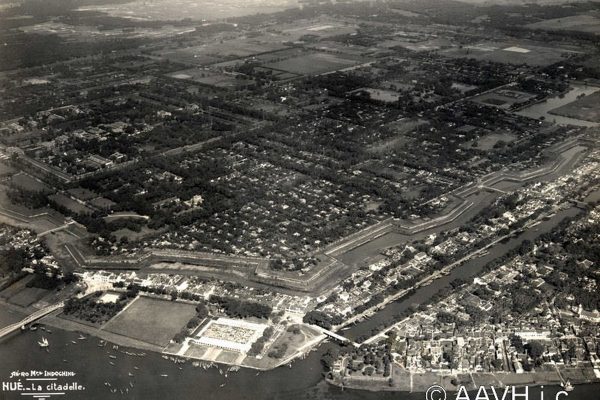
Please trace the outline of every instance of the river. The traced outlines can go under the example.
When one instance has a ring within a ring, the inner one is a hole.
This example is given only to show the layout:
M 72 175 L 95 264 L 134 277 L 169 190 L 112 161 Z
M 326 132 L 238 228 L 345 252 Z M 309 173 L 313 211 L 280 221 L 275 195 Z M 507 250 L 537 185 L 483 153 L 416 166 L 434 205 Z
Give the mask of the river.
M 517 112 L 516 114 L 536 119 L 543 117 L 548 121 L 562 125 L 569 125 L 589 127 L 594 127 L 599 125 L 598 123 L 562 116 L 549 113 L 553 110 L 577 100 L 578 95 L 589 95 L 600 90 L 600 88 L 595 86 L 587 86 L 574 84 L 569 91 L 562 96 L 558 96 L 552 97 L 544 101 L 525 108 Z
M 77 334 L 54 329 L 51 335 L 40 330 L 16 334 L 0 347 L 0 380 L 6 382 L 13 371 L 45 370 L 50 371 L 74 371 L 77 375 L 73 378 L 59 378 L 59 382 L 76 381 L 85 387 L 84 392 L 68 394 L 59 398 L 66 400 L 107 400 L 111 399 L 178 400 L 329 400 L 423 400 L 423 393 L 373 392 L 357 390 L 343 390 L 325 383 L 321 375 L 320 356 L 325 349 L 335 345 L 327 343 L 304 359 L 294 363 L 292 368 L 284 367 L 258 374 L 253 370 L 243 369 L 224 378 L 215 367 L 207 370 L 193 367 L 188 362 L 180 367 L 170 361 L 164 360 L 157 354 L 148 354 L 144 357 L 128 356 L 113 350 L 111 345 L 98 348 L 99 340 L 91 337 L 80 341 Z M 600 384 L 588 385 L 578 385 L 568 398 L 579 400 L 596 400 Z M 50 342 L 49 352 L 38 347 L 36 342 L 46 336 Z M 544 389 L 545 399 L 554 399 L 551 395 L 561 388 L 548 386 Z M 24 398 L 14 393 L 0 393 L 0 398 L 7 400 Z M 531 388 L 530 399 L 539 400 L 539 389 Z M 109 358 L 108 353 L 116 355 L 116 359 Z M 117 393 L 111 393 L 110 389 L 117 389 Z

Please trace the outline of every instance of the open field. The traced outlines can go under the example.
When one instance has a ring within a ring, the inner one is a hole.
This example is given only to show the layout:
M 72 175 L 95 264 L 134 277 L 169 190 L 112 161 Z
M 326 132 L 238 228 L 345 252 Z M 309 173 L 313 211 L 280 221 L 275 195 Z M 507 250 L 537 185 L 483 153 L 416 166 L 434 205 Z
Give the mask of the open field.
M 189 80 L 195 82 L 210 86 L 213 86 L 223 88 L 233 88 L 242 86 L 251 83 L 251 81 L 247 80 L 236 79 L 234 75 L 215 72 L 193 68 L 174 72 L 168 75 L 169 77 L 177 79 Z
M 173 337 L 195 314 L 195 309 L 193 305 L 156 299 L 145 297 L 139 297 L 122 312 L 112 319 L 104 326 L 104 330 L 143 341 L 149 343 L 162 346 L 166 346 Z
M 532 66 L 546 66 L 560 61 L 564 59 L 564 55 L 577 53 L 574 51 L 558 47 L 545 47 L 540 44 L 522 43 L 481 42 L 475 45 L 449 49 L 440 52 L 446 56 L 456 58 L 466 58 L 510 64 L 526 64 Z
M 51 292 L 49 290 L 36 288 L 30 288 L 26 287 L 26 284 L 33 279 L 33 275 L 29 275 L 24 278 L 16 282 L 1 292 L 0 296 L 6 299 L 10 303 L 23 307 L 27 307 L 40 300 Z
M 550 111 L 550 114 L 554 114 L 572 118 L 594 122 L 600 122 L 600 91 L 596 92 L 560 107 L 557 108 Z
M 225 59 L 248 57 L 256 54 L 267 53 L 283 49 L 287 47 L 279 43 L 260 42 L 256 40 L 238 40 L 236 41 L 228 41 L 220 43 L 189 47 L 178 49 L 157 51 L 153 54 L 162 59 L 167 59 L 172 62 L 199 65 L 214 64 Z
M 0 329 L 10 325 L 22 320 L 26 316 L 4 306 L 0 306 Z
M 263 65 L 267 68 L 286 71 L 291 73 L 303 75 L 312 75 L 321 74 L 338 70 L 361 64 L 364 60 L 345 58 L 336 55 L 325 53 L 318 53 L 314 52 L 299 56 L 276 62 L 270 63 Z
M 60 193 L 58 193 L 48 197 L 48 199 L 76 214 L 81 214 L 92 213 L 92 210 L 84 205 Z
M 13 174 L 17 171 L 12 167 L 10 166 L 5 162 L 0 162 L 0 176 L 8 176 Z
M 51 292 L 45 289 L 35 288 L 25 288 L 17 294 L 11 297 L 9 300 L 12 303 L 23 307 L 27 307 L 37 302 L 43 298 Z
M 387 103 L 391 103 L 396 102 L 400 98 L 400 94 L 394 91 L 378 89 L 370 88 L 366 88 L 362 89 L 358 89 L 357 91 L 363 91 L 369 94 L 369 97 L 374 100 L 381 101 Z
M 592 15 L 575 15 L 562 18 L 558 18 L 550 19 L 526 25 L 527 28 L 547 30 L 556 30 L 575 31 L 580 32 L 600 34 L 600 18 Z
M 26 191 L 47 192 L 45 193 L 51 192 L 51 188 L 44 183 L 36 179 L 31 176 L 21 172 L 12 176 L 10 181 L 12 185 Z
M 105 12 L 112 16 L 126 18 L 133 18 L 147 20 L 179 20 L 184 18 L 205 19 L 217 19 L 248 15 L 259 13 L 266 13 L 278 11 L 297 5 L 295 0 L 276 1 L 246 0 L 242 3 L 236 0 L 222 0 L 213 2 L 192 0 L 160 0 L 151 2 L 140 0 L 135 0 L 130 2 L 111 4 L 106 4 L 82 6 L 77 10 L 84 11 L 100 11 Z
M 481 138 L 477 140 L 477 144 L 476 148 L 487 151 L 493 149 L 496 144 L 502 141 L 503 142 L 508 143 L 512 142 L 516 140 L 516 136 L 512 134 L 508 133 L 492 133 Z

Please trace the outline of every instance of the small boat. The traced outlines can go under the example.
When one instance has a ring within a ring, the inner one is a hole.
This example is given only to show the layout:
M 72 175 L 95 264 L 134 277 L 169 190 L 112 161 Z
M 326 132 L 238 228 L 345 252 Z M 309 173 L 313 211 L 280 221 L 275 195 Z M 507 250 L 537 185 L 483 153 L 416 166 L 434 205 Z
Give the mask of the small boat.
M 114 359 L 118 358 L 114 355 L 109 355 L 109 358 Z
M 135 370 L 139 370 L 139 367 L 135 366 L 134 367 Z
M 224 383 L 220 385 L 220 388 L 222 388 L 227 384 Z
M 129 382 L 130 387 L 133 388 L 134 386 L 135 385 L 131 382 Z
M 83 334 L 80 334 L 79 338 L 78 336 L 78 340 L 85 340 L 86 338 L 87 337 L 83 336 Z
M 168 374 L 162 374 L 159 376 L 164 377 L 168 377 Z
M 49 346 L 49 344 L 48 340 L 44 337 L 43 336 L 41 341 L 38 341 L 38 345 L 42 348 L 45 348 Z
M 72 339 L 71 343 L 76 344 L 77 344 L 77 342 L 73 340 Z
M 110 365 L 114 366 L 115 364 L 113 362 L 109 362 Z
M 574 389 L 573 385 L 567 380 L 563 385 L 562 383 L 563 388 L 568 392 L 573 391 Z
M 128 374 L 129 377 L 133 377 L 134 376 L 130 371 Z
M 31 330 L 29 331 L 35 331 L 37 330 L 37 326 L 35 325 L 31 325 L 29 329 Z

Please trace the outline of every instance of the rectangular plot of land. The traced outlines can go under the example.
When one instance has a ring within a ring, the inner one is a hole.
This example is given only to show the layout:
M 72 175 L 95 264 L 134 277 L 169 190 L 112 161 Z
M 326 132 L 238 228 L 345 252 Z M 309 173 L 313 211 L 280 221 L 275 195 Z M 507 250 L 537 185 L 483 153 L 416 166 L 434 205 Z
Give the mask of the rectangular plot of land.
M 324 53 L 311 53 L 272 63 L 264 64 L 265 67 L 302 75 L 311 75 L 324 73 L 339 70 L 360 64 L 364 62 L 364 60 L 355 60 L 347 58 L 343 58 L 336 55 Z
M 569 55 L 575 54 L 579 52 L 568 48 L 563 48 L 556 46 L 548 47 L 543 43 L 538 42 L 508 43 L 491 43 L 485 42 L 476 45 L 459 48 L 453 48 L 441 51 L 441 54 L 451 57 L 460 57 L 473 58 L 479 60 L 496 62 L 510 64 L 525 64 L 533 66 L 544 66 L 552 64 L 565 59 Z
M 41 192 L 48 193 L 52 191 L 50 187 L 43 182 L 31 176 L 21 172 L 13 176 L 12 177 L 10 183 L 16 187 L 20 189 L 28 191 Z
M 162 346 L 166 346 L 169 342 L 187 323 L 196 313 L 194 305 L 186 304 L 145 297 L 141 297 L 136 300 L 128 307 L 105 325 L 103 329 L 115 333 L 149 343 Z

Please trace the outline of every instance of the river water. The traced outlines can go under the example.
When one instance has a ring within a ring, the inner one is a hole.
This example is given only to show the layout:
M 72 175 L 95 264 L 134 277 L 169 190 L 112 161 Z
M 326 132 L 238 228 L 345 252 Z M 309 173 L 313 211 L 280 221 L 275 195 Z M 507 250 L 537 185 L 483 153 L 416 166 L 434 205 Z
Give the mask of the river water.
M 57 398 L 67 400 L 108 400 L 112 399 L 161 400 L 334 400 L 411 400 L 424 399 L 424 393 L 372 392 L 357 390 L 345 390 L 326 384 L 322 379 L 319 359 L 324 349 L 335 345 L 327 343 L 304 359 L 294 363 L 292 368 L 282 367 L 258 374 L 253 370 L 243 369 L 224 378 L 215 367 L 205 370 L 186 363 L 180 367 L 156 354 L 148 354 L 142 357 L 124 355 L 113 349 L 111 345 L 98 348 L 99 340 L 91 337 L 80 341 L 77 334 L 54 329 L 50 335 L 41 331 L 19 333 L 8 339 L 7 343 L 0 345 L 0 381 L 7 382 L 11 373 L 18 370 L 74 371 L 77 375 L 73 378 L 59 378 L 59 383 L 76 381 L 85 387 L 85 391 L 70 393 Z M 588 385 L 578 385 L 568 399 L 585 400 L 597 400 L 600 384 Z M 35 344 L 42 336 L 48 337 L 50 344 L 48 353 Z M 544 388 L 545 400 L 552 399 L 560 387 L 548 387 Z M 0 399 L 8 400 L 25 398 L 16 393 L 0 392 Z M 539 389 L 531 387 L 530 400 L 539 400 Z M 116 359 L 108 358 L 109 353 L 115 355 Z M 111 393 L 110 389 L 117 389 L 116 393 Z M 449 399 L 456 397 L 450 393 Z
M 589 127 L 594 127 L 599 125 L 598 123 L 557 115 L 549 113 L 553 110 L 577 100 L 578 95 L 589 95 L 600 90 L 600 88 L 595 86 L 571 85 L 571 89 L 561 97 L 557 96 L 548 99 L 540 103 L 535 104 L 515 113 L 517 114 L 531 118 L 537 119 L 543 117 L 548 121 L 562 125 L 569 125 Z

